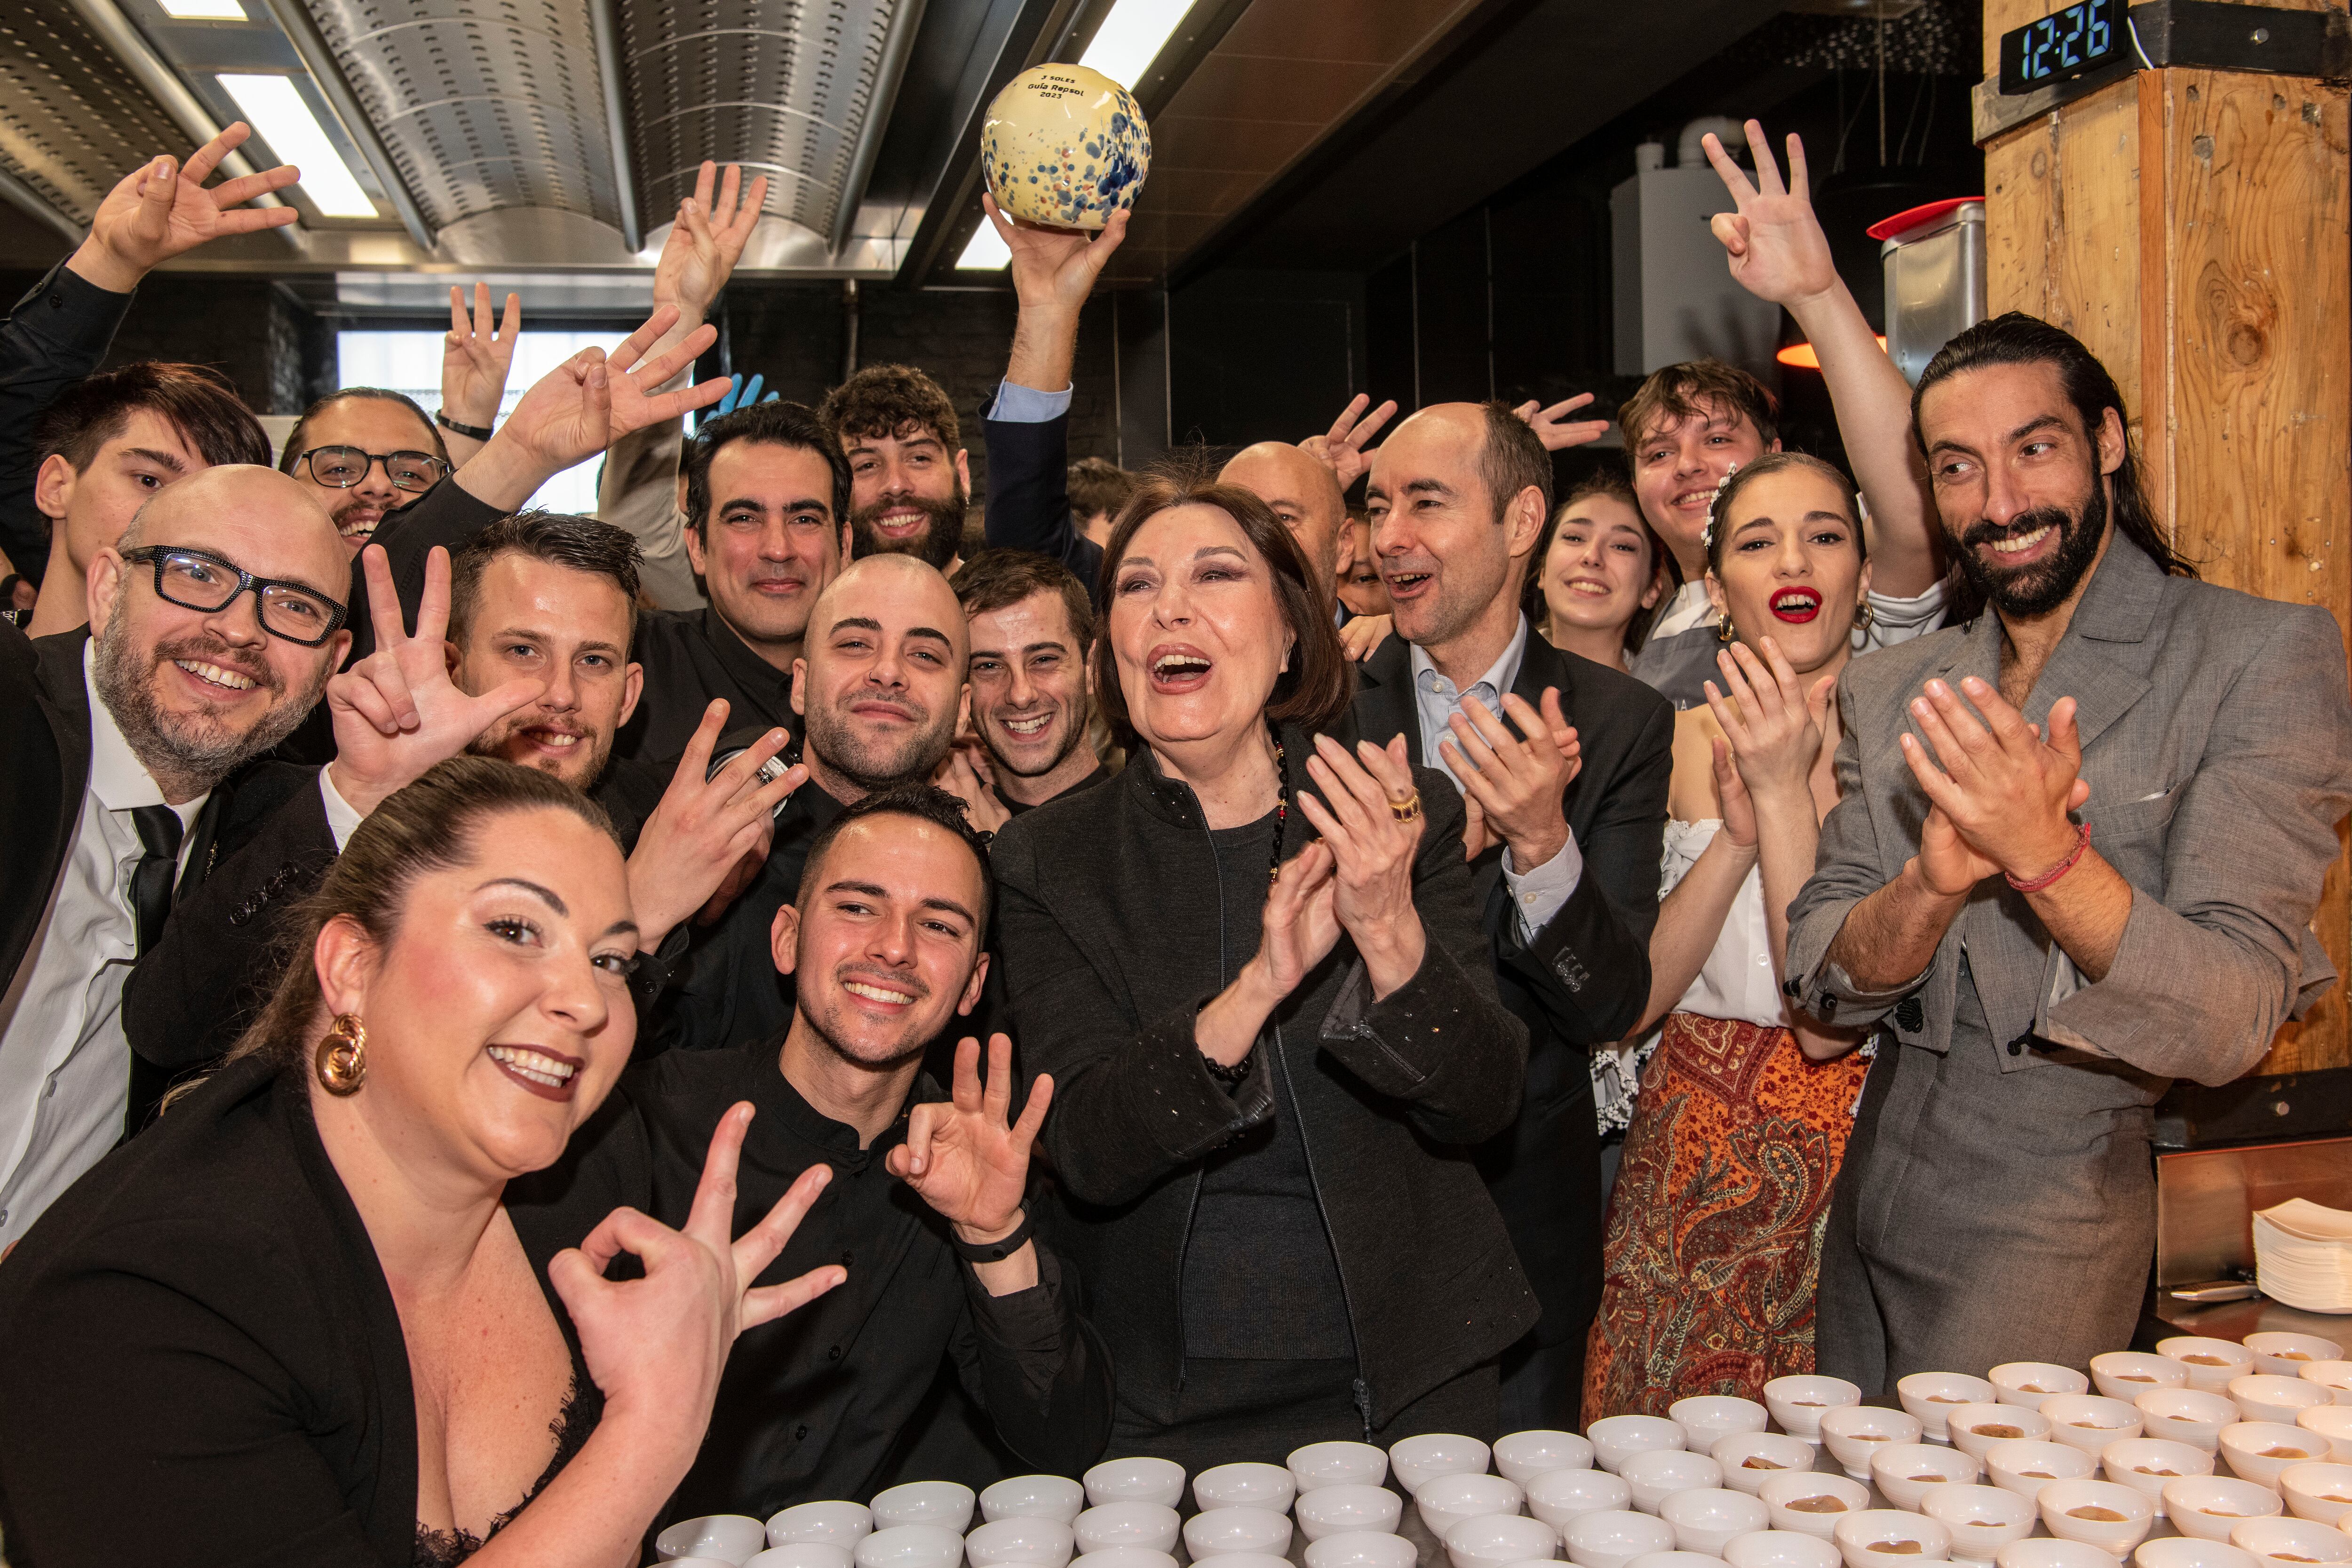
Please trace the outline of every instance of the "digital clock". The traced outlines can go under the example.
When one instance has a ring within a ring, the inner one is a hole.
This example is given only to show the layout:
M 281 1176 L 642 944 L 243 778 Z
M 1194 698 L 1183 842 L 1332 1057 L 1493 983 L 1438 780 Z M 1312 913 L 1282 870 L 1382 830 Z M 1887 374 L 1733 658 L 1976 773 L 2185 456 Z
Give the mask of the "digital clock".
M 2125 0 L 2080 0 L 2049 16 L 2003 34 L 2000 41 L 2000 89 L 2003 95 L 2017 95 L 2079 78 L 2121 58 L 2126 44 Z

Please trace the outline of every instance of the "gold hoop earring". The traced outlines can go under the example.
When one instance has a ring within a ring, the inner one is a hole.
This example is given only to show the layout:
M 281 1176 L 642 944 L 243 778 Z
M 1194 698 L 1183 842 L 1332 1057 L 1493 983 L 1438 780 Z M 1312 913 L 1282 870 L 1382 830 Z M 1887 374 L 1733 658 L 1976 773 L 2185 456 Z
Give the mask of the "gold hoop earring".
M 314 1075 L 321 1087 L 338 1098 L 348 1097 L 362 1089 L 366 1076 L 366 1031 L 363 1023 L 356 1014 L 337 1014 L 328 1033 L 321 1037 L 315 1048 L 312 1064 Z
M 1729 644 L 1737 640 L 1737 633 L 1727 611 L 1718 612 L 1716 627 L 1718 639 L 1722 644 Z
M 1858 605 L 1855 620 L 1855 627 L 1859 630 L 1866 630 L 1873 625 L 1874 611 L 1866 595 Z

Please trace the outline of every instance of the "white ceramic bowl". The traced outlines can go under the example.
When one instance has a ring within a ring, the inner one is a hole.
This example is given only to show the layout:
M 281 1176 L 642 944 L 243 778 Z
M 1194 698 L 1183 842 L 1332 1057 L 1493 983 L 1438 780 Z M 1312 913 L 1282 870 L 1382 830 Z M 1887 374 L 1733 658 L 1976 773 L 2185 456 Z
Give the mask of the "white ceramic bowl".
M 1052 1518 L 1013 1517 L 981 1523 L 965 1537 L 965 1553 L 970 1568 L 998 1568 L 1003 1564 L 1039 1564 L 1045 1568 L 1061 1568 L 1070 1561 L 1076 1546 L 1073 1527 Z
M 2053 1420 L 2052 1439 L 2071 1445 L 2095 1457 L 2111 1443 L 2142 1436 L 2145 1415 L 2136 1405 L 2125 1401 L 2094 1394 L 2052 1396 L 2044 1401 L 2041 1412 Z
M 2245 1521 L 2231 1530 L 2230 1542 L 2254 1556 L 2266 1568 L 2303 1568 L 2304 1564 L 2352 1563 L 2352 1537 L 2328 1527 L 2299 1519 L 2272 1518 Z
M 1217 1568 L 1296 1568 L 1287 1557 L 1260 1552 L 1234 1552 L 1219 1556 L 1216 1560 Z
M 2133 1488 L 2105 1480 L 2078 1479 L 2055 1482 L 2044 1488 L 2036 1500 L 2043 1525 L 2054 1537 L 2091 1543 L 2118 1559 L 2126 1556 L 2150 1532 L 2155 1521 L 2155 1500 Z
M 1304 1553 L 1305 1568 L 1417 1568 L 1418 1550 L 1410 1540 L 1391 1533 L 1360 1531 L 1328 1535 L 1308 1543 Z
M 2134 1405 L 2143 1412 L 2143 1436 L 2189 1443 L 2210 1453 L 2218 1451 L 2220 1430 L 2241 1418 L 2235 1404 L 2225 1395 L 2207 1389 L 2156 1389 L 2137 1397 Z
M 1074 1560 L 1074 1564 L 1084 1564 L 1087 1568 L 1178 1568 L 1172 1552 L 1142 1547 L 1119 1546 L 1081 1555 Z
M 2206 1540 L 2227 1542 L 2233 1528 L 2247 1520 L 2277 1516 L 2284 1508 L 2279 1494 L 2270 1489 L 2233 1477 L 2210 1476 L 2168 1481 L 2162 1494 L 2169 1524 L 2181 1534 Z
M 1770 1417 L 1768 1409 L 1759 1402 L 1729 1395 L 1699 1395 L 1678 1400 L 1670 1405 L 1668 1415 L 1685 1433 L 1685 1447 L 1691 1451 L 1706 1453 L 1716 1442 L 1729 1435 L 1764 1432 Z
M 1592 1466 L 1594 1451 L 1588 1439 L 1570 1432 L 1534 1428 L 1500 1437 L 1492 1448 L 1495 1472 L 1525 1487 L 1537 1476 L 1559 1469 L 1586 1469 Z
M 1682 1450 L 1685 1446 L 1683 1431 L 1675 1422 L 1662 1417 L 1632 1415 L 1605 1417 L 1589 1425 L 1586 1435 L 1593 1446 L 1597 1467 L 1615 1474 L 1626 1459 L 1637 1453 L 1664 1450 Z
M 2332 1360 L 2312 1363 L 2299 1368 L 2296 1374 L 2305 1380 L 2317 1384 L 2328 1390 L 2334 1402 L 2339 1405 L 2352 1405 L 2352 1361 Z
M 1990 1563 L 2001 1547 L 2031 1535 L 2039 1519 L 2033 1500 L 1998 1486 L 1980 1484 L 1955 1484 L 1929 1489 L 1922 1497 L 1919 1511 L 1945 1527 L 1951 1539 L 1951 1554 L 1957 1560 Z
M 1822 1473 L 1776 1475 L 1766 1481 L 1758 1494 L 1767 1505 L 1771 1529 L 1801 1532 L 1829 1541 L 1839 1520 L 1870 1506 L 1869 1488 L 1846 1477 Z
M 1293 1508 L 1302 1533 L 1310 1542 L 1336 1534 L 1361 1532 L 1395 1533 L 1402 1520 L 1402 1498 L 1381 1485 L 1350 1485 L 1318 1488 L 1300 1494 Z
M 1993 1401 L 1957 1406 L 1946 1413 L 1948 1433 L 1954 1447 L 1981 1460 L 1989 1449 L 2000 1442 L 2047 1439 L 2053 1424 L 2038 1411 L 2020 1405 Z
M 1328 1441 L 1305 1446 L 1288 1454 L 1286 1463 L 1302 1495 L 1322 1488 L 1339 1485 L 1378 1486 L 1388 1477 L 1388 1457 L 1385 1450 L 1365 1444 L 1349 1441 Z
M 1478 1438 L 1451 1434 L 1428 1434 L 1405 1438 L 1390 1447 L 1390 1469 L 1404 1490 L 1414 1493 L 1427 1480 L 1455 1474 L 1485 1474 L 1492 1453 L 1488 1445 Z
M 2179 1388 L 2188 1386 L 2190 1371 L 2186 1364 L 2167 1357 L 2145 1352 L 2116 1352 L 2092 1357 L 2090 1369 L 2096 1390 L 2101 1395 L 2130 1402 L 2154 1388 Z
M 1453 1524 L 1470 1519 L 1499 1514 L 1518 1514 L 1526 1496 L 1517 1484 L 1497 1476 L 1457 1474 L 1432 1479 L 1414 1492 L 1415 1510 L 1433 1536 L 1442 1539 Z
M 2201 1336 L 2176 1336 L 2158 1342 L 2157 1352 L 2180 1362 L 2189 1368 L 2189 1386 L 2211 1392 L 2223 1392 L 2230 1380 L 2254 1371 L 2254 1352 L 2233 1342 Z
M 1237 1462 L 1214 1467 L 1193 1477 L 1192 1489 L 1197 1508 L 1203 1512 L 1231 1507 L 1252 1507 L 1286 1513 L 1297 1494 L 1297 1482 L 1286 1467 L 1253 1462 Z
M 1839 1568 L 1843 1557 L 1832 1542 L 1801 1532 L 1764 1530 L 1738 1536 L 1725 1544 L 1721 1555 L 1730 1568 Z
M 2211 1474 L 2214 1456 L 2192 1445 L 2166 1439 L 2144 1437 L 2116 1442 L 2101 1451 L 2102 1471 L 2105 1479 L 2134 1488 L 2151 1499 L 2158 1520 L 2167 1515 L 2161 1491 L 2169 1479 Z
M 1137 1546 L 1173 1554 L 1181 1524 L 1177 1510 L 1171 1505 L 1141 1500 L 1121 1500 L 1095 1506 L 1080 1513 L 1073 1523 L 1076 1542 L 1080 1553 L 1089 1553 L 1118 1546 Z
M 1942 1525 L 1924 1516 L 1900 1510 L 1882 1509 L 1854 1511 L 1837 1521 L 1832 1535 L 1847 1568 L 1891 1568 L 1905 1563 L 1948 1561 L 1949 1556 L 1950 1536 Z
M 1982 1461 L 1948 1446 L 1920 1443 L 1887 1445 L 1870 1456 L 1869 1477 L 1881 1493 L 1898 1509 L 1919 1510 L 1925 1495 L 1931 1489 L 1953 1484 L 1975 1484 L 1982 1475 Z
M 2352 1465 L 2326 1462 L 2315 1462 L 2288 1467 L 2278 1478 L 2278 1486 L 2290 1512 L 2296 1517 L 2342 1528 L 2352 1514 Z
M 1722 1559 L 1704 1554 L 1675 1550 L 1645 1553 L 1632 1560 L 1625 1568 L 1724 1568 Z
M 1181 1465 L 1160 1458 L 1131 1457 L 1103 1461 L 1086 1471 L 1082 1479 L 1088 1502 L 1097 1506 L 1113 1502 L 1139 1501 L 1174 1508 L 1181 1501 L 1186 1478 Z
M 1872 1456 L 1885 1446 L 1918 1443 L 1924 1432 L 1921 1421 L 1903 1411 L 1853 1405 L 1823 1412 L 1818 1426 L 1823 1444 L 1846 1472 L 1856 1480 L 1868 1479 Z
M 1733 1435 L 1718 1439 L 1708 1452 L 1722 1469 L 1724 1487 L 1753 1495 L 1773 1475 L 1811 1470 L 1817 1455 L 1813 1444 L 1782 1434 L 1759 1432 Z
M 1682 1491 L 1664 1499 L 1655 1511 L 1674 1531 L 1677 1550 L 1719 1557 L 1727 1542 L 1738 1536 L 1769 1530 L 1769 1509 L 1759 1499 L 1747 1493 L 1718 1488 Z
M 757 1519 L 742 1515 L 724 1514 L 685 1520 L 664 1529 L 656 1539 L 656 1556 L 662 1562 L 707 1558 L 740 1565 L 768 1544 L 765 1526 Z
M 2294 1376 L 2306 1365 L 2341 1360 L 2346 1352 L 2342 1343 L 2315 1335 L 2273 1331 L 2246 1335 L 2241 1342 L 2255 1355 L 2257 1371 L 2268 1373 Z
M 1528 1512 L 1564 1534 L 1570 1521 L 1591 1512 L 1631 1510 L 1632 1489 L 1622 1477 L 1596 1469 L 1549 1471 L 1529 1481 L 1525 1489 Z
M 1447 1530 L 1442 1540 L 1453 1568 L 1506 1568 L 1521 1562 L 1548 1560 L 1557 1555 L 1559 1539 L 1550 1526 L 1534 1519 L 1517 1515 L 1495 1515 L 1458 1521 Z
M 961 1568 L 965 1546 L 960 1534 L 942 1526 L 920 1523 L 882 1528 L 858 1541 L 852 1553 L 856 1568 Z
M 2313 1407 L 2299 1413 L 2295 1422 L 2297 1426 L 2326 1442 L 2330 1450 L 2327 1458 L 2336 1463 L 2352 1463 L 2352 1405 L 2334 1405 Z
M 2324 1458 L 2327 1452 L 2319 1435 L 2295 1426 L 2266 1422 L 2243 1422 L 2223 1427 L 2220 1434 L 2221 1453 L 2231 1471 L 2242 1478 L 2275 1489 L 2279 1476 L 2290 1466 Z
M 2088 1478 L 2095 1472 L 2097 1463 L 2092 1455 L 2066 1444 L 2030 1439 L 1997 1444 L 1983 1456 L 1988 1474 L 1994 1483 L 2030 1500 L 2037 1498 L 2042 1488 L 2056 1480 Z
M 1562 1533 L 1567 1557 L 1580 1568 L 1622 1568 L 1643 1554 L 1673 1550 L 1673 1531 L 1664 1522 L 1650 1515 L 1624 1510 L 1601 1510 L 1583 1514 L 1570 1521 Z
M 934 1524 L 960 1534 L 969 1528 L 975 1504 L 975 1495 L 971 1488 L 953 1481 L 932 1480 L 908 1483 L 890 1488 L 876 1495 L 869 1505 L 877 1529 L 918 1524 Z
M 1664 1499 L 1687 1490 L 1722 1488 L 1724 1479 L 1721 1467 L 1707 1455 L 1676 1450 L 1655 1450 L 1631 1457 L 1620 1467 L 1619 1474 L 1631 1487 L 1633 1505 L 1637 1510 L 1655 1514 Z
M 1860 1404 L 1860 1387 L 1843 1379 L 1815 1374 L 1800 1374 L 1773 1379 L 1766 1383 L 1760 1392 L 1773 1421 L 1787 1434 L 1811 1442 L 1819 1442 L 1819 1422 L 1824 1410 Z
M 1182 1524 L 1181 1535 L 1191 1559 L 1196 1563 L 1203 1559 L 1245 1552 L 1285 1556 L 1291 1543 L 1294 1525 L 1285 1513 L 1260 1507 L 1234 1506 L 1195 1514 Z
M 2209 1541 L 2188 1535 L 2147 1540 L 2135 1551 L 2133 1561 L 2137 1568 L 2254 1568 L 2255 1560 L 2250 1554 L 2221 1541 Z
M 770 1517 L 764 1527 L 765 1542 L 771 1548 L 801 1542 L 826 1542 L 848 1551 L 874 1528 L 870 1510 L 863 1504 L 843 1500 L 822 1500 L 789 1507 Z
M 742 1568 L 740 1564 L 733 1563 L 730 1559 L 712 1557 L 695 1556 L 688 1558 L 681 1558 L 667 1560 L 673 1568 Z
M 1992 1367 L 1987 1376 L 1996 1387 L 2000 1402 L 2039 1409 L 2043 1400 L 2053 1395 L 2086 1393 L 2091 1386 L 2085 1374 L 2071 1367 L 2034 1362 L 2017 1362 Z
M 2301 1410 L 2334 1403 L 2331 1392 L 2324 1385 L 2294 1376 L 2257 1373 L 2231 1379 L 2226 1392 L 2246 1421 L 2293 1424 Z
M 852 1568 L 853 1557 L 848 1549 L 827 1542 L 800 1542 L 768 1548 L 747 1560 L 744 1568 Z
M 1051 1475 L 1032 1475 L 1004 1479 L 981 1491 L 977 1503 L 984 1520 L 992 1522 L 1010 1518 L 1045 1518 L 1069 1525 L 1085 1505 L 1084 1490 L 1080 1483 L 1065 1477 Z
M 2009 1543 L 1996 1553 L 1996 1568 L 2117 1568 L 2117 1560 L 2097 1548 L 2077 1542 L 2038 1537 Z
M 1903 1408 L 1920 1421 L 1926 1439 L 1937 1443 L 1948 1442 L 1947 1417 L 1954 1408 L 1995 1401 L 1998 1393 L 1988 1380 L 1955 1373 L 1927 1372 L 1910 1374 L 1897 1381 L 1896 1391 Z

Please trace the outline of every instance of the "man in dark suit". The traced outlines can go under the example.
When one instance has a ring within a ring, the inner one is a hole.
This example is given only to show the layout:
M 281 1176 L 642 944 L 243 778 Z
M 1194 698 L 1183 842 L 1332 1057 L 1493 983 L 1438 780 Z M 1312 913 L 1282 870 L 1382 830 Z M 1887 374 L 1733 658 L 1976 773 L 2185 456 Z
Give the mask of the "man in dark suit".
M 1414 761 L 1452 773 L 1470 807 L 1468 843 L 1494 949 L 1500 998 L 1530 1029 L 1527 1091 L 1516 1126 L 1480 1149 L 1477 1160 L 1538 1297 L 1543 1318 L 1503 1359 L 1504 1429 L 1572 1425 L 1578 1408 L 1585 1334 L 1600 1296 L 1602 1207 L 1598 1142 L 1587 1047 L 1620 1039 L 1638 1023 L 1650 989 L 1647 942 L 1656 921 L 1658 870 L 1671 766 L 1672 709 L 1633 678 L 1545 644 L 1518 608 L 1530 558 L 1549 510 L 1551 462 L 1536 433 L 1504 404 L 1436 405 L 1413 416 L 1372 454 L 1369 494 L 1372 547 L 1392 602 L 1396 633 L 1363 668 L 1352 717 L 1364 739 L 1406 737 Z

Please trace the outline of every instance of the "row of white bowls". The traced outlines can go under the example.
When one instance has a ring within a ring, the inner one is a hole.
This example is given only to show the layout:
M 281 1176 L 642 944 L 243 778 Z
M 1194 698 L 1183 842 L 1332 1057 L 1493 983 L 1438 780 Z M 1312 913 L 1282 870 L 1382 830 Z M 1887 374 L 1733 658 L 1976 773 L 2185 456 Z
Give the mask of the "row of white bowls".
M 1105 1461 L 1077 1483 L 1054 1475 L 1012 1478 L 979 1494 L 950 1481 L 890 1488 L 866 1505 L 837 1500 L 794 1506 L 766 1521 L 732 1514 L 683 1521 L 658 1538 L 660 1559 L 686 1568 L 1173 1568 L 1180 1537 L 1191 1560 L 1226 1557 L 1216 1568 L 1288 1568 L 1294 1504 L 1307 1568 L 1415 1568 L 1417 1549 L 1399 1534 L 1403 1490 L 1455 1568 L 1536 1568 L 1565 1552 L 1580 1568 L 1901 1568 L 1900 1559 L 1997 1561 L 2001 1568 L 2113 1568 L 2137 1546 L 2139 1568 L 2294 1568 L 2351 1562 L 2352 1468 L 2352 1364 L 2332 1341 L 2260 1333 L 2240 1342 L 2187 1337 L 2162 1342 L 2156 1356 L 2119 1352 L 2093 1359 L 2090 1374 L 2046 1363 L 2006 1363 L 1986 1377 L 1919 1373 L 1900 1382 L 1901 1412 L 1863 1405 L 1855 1386 L 1830 1377 L 1783 1377 L 1765 1386 L 1763 1403 L 1713 1395 L 1678 1401 L 1666 1418 L 1620 1415 L 1594 1423 L 1590 1440 L 1566 1432 L 1525 1431 L 1496 1443 L 1436 1433 L 1381 1448 L 1348 1441 L 1308 1445 L 1282 1465 L 1225 1464 L 1192 1479 L 1196 1517 L 1180 1521 L 1186 1475 L 1170 1460 L 1141 1458 Z M 1815 1470 L 1818 1444 L 1846 1471 L 1845 1479 Z M 2168 1514 L 2181 1537 L 2142 1542 Z M 2235 1478 L 2213 1474 L 2217 1451 Z

